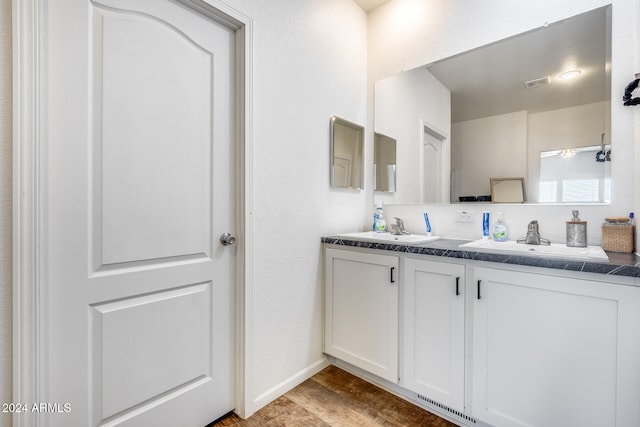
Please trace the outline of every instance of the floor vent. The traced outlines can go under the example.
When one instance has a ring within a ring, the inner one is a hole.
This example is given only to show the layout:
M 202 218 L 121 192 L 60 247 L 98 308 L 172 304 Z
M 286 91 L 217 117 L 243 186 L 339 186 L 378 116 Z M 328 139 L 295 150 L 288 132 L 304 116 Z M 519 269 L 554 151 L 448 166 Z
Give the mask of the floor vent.
M 468 416 L 461 412 L 448 407 L 447 406 L 419 394 L 417 394 L 417 398 L 430 404 L 446 411 L 458 417 L 474 424 L 477 422 L 474 418 Z

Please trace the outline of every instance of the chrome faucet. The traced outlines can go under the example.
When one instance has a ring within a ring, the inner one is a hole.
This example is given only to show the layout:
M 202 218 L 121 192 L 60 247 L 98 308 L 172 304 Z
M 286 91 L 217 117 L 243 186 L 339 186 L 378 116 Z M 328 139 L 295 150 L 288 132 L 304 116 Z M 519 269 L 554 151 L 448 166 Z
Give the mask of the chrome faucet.
M 396 235 L 400 235 L 404 234 L 408 235 L 411 233 L 404 229 L 404 222 L 401 218 L 395 217 L 393 218 L 397 221 L 396 222 L 395 224 L 391 224 L 391 230 L 392 230 L 391 234 Z
M 533 245 L 550 245 L 550 241 L 546 239 L 540 237 L 538 222 L 537 220 L 532 220 L 528 225 L 527 233 L 526 237 L 518 238 L 516 243 L 521 243 Z

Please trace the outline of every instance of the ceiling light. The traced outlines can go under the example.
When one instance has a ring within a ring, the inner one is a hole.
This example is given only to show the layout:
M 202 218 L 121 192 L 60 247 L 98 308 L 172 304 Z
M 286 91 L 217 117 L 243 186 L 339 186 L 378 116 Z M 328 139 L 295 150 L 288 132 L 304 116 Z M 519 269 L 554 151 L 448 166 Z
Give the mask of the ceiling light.
M 559 79 L 564 80 L 572 79 L 578 76 L 582 72 L 579 70 L 569 70 L 571 71 L 567 71 L 559 75 Z

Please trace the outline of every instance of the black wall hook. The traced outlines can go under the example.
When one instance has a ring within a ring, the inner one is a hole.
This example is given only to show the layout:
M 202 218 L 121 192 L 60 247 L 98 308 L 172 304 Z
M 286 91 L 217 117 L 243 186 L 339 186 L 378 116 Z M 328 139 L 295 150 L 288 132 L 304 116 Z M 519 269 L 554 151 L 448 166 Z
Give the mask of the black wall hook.
M 636 105 L 640 104 L 640 97 L 632 98 L 632 92 L 637 88 L 640 81 L 640 72 L 635 74 L 636 79 L 627 85 L 622 99 L 623 101 L 623 105 L 627 106 Z

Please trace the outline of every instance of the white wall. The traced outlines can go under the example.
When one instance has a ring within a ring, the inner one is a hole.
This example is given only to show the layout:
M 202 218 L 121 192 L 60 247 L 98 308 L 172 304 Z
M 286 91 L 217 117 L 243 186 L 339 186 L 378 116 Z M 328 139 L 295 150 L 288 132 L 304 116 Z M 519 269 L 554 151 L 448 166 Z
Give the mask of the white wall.
M 451 124 L 451 139 L 455 142 L 452 148 L 451 158 L 452 176 L 452 193 L 455 199 L 459 196 L 486 195 L 490 194 L 490 177 L 525 177 L 527 200 L 538 200 L 539 187 L 540 152 L 544 151 L 587 146 L 600 144 L 601 134 L 605 132 L 605 143 L 609 144 L 610 139 L 605 112 L 610 108 L 611 102 L 602 102 L 536 113 L 528 113 L 524 111 L 455 123 Z M 575 123 L 579 121 L 585 125 L 578 127 L 565 125 L 568 123 Z
M 626 214 L 640 206 L 634 195 L 639 194 L 632 183 L 638 183 L 633 166 L 636 149 L 640 142 L 634 128 L 639 130 L 637 108 L 623 107 L 620 100 L 626 85 L 640 69 L 640 52 L 637 31 L 638 7 L 635 0 L 542 0 L 534 2 L 522 0 L 515 1 L 487 0 L 482 2 L 423 0 L 393 0 L 368 14 L 369 43 L 368 48 L 368 89 L 372 94 L 374 84 L 377 80 L 520 33 L 612 3 L 612 112 L 611 135 L 613 149 L 617 154 L 613 166 L 613 200 L 611 206 L 580 206 L 581 217 L 589 222 L 589 244 L 598 244 L 601 239 L 600 225 L 605 216 Z M 498 210 L 496 205 L 410 206 L 388 207 L 388 214 L 402 217 L 418 233 L 424 229 L 421 213 L 425 208 L 435 213 L 432 223 L 435 233 L 439 229 L 460 237 L 473 238 L 481 235 L 480 213 L 483 209 Z M 505 212 L 505 220 L 514 234 L 524 234 L 529 220 L 538 218 L 542 234 L 553 241 L 565 242 L 565 218 L 570 218 L 571 206 L 500 205 L 499 209 Z M 455 210 L 472 209 L 478 213 L 476 223 L 469 225 L 453 223 Z M 371 216 L 374 204 L 372 197 L 367 202 L 366 217 Z M 373 103 L 368 106 L 373 115 Z
M 527 151 L 527 111 L 519 111 L 485 118 L 453 123 L 451 127 L 451 140 L 456 142 L 452 145 L 451 157 L 452 191 L 455 201 L 460 196 L 491 195 L 490 178 L 526 177 L 527 167 L 526 161 Z
M 600 145 L 602 133 L 606 133 L 605 138 L 605 144 L 610 144 L 610 137 L 605 113 L 611 106 L 611 102 L 601 102 L 544 112 L 529 114 L 528 141 L 528 179 L 527 196 L 534 200 L 538 199 L 539 190 L 538 186 L 532 183 L 539 183 L 540 161 L 540 152 L 545 151 L 579 147 Z M 578 119 L 583 124 L 579 127 L 564 125 L 568 123 L 576 123 Z
M 450 93 L 430 72 L 423 68 L 418 68 L 377 81 L 375 87 L 375 131 L 395 139 L 397 143 L 396 157 L 397 161 L 396 182 L 396 193 L 377 193 L 378 197 L 383 199 L 385 203 L 410 203 L 421 199 L 421 195 L 422 143 L 423 131 L 420 121 L 425 121 L 441 134 L 448 136 L 451 132 Z M 447 148 L 445 162 L 449 162 L 450 152 Z
M 11 151 L 12 142 L 11 137 L 12 118 L 11 75 L 11 0 L 0 0 L 0 402 L 12 402 L 12 308 L 11 267 L 12 259 L 11 250 L 12 246 L 11 217 L 11 172 L 12 168 Z M 0 426 L 10 425 L 10 414 L 0 413 Z
M 323 268 L 320 238 L 323 234 L 363 229 L 365 192 L 354 190 L 331 190 L 329 184 L 329 120 L 332 114 L 358 124 L 366 124 L 366 15 L 354 2 L 342 0 L 313 0 L 301 1 L 279 0 L 235 0 L 226 2 L 254 20 L 254 41 L 253 212 L 254 229 L 253 268 L 253 301 L 247 308 L 252 316 L 249 373 L 249 410 L 255 410 L 302 380 L 323 362 Z M 373 164 L 372 151 L 365 155 L 365 162 Z M 364 181 L 372 189 L 372 174 Z

